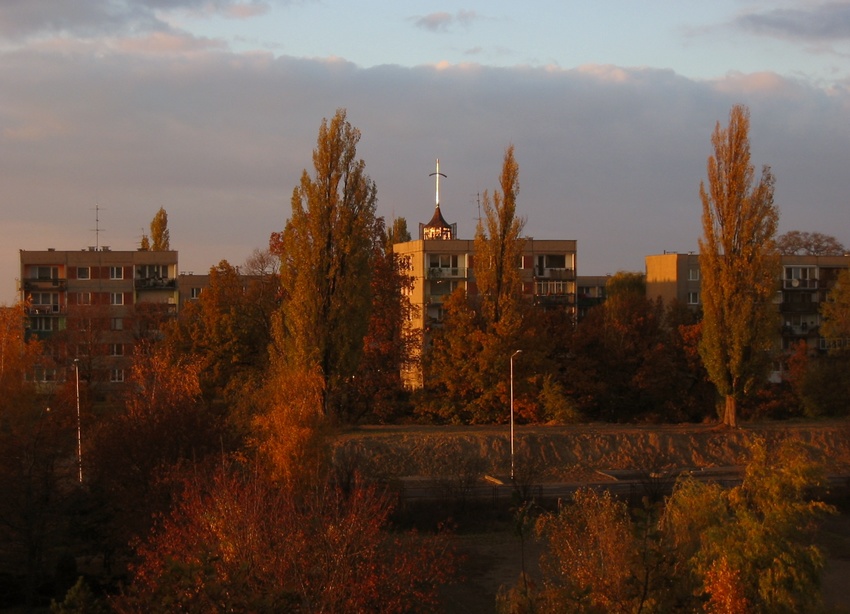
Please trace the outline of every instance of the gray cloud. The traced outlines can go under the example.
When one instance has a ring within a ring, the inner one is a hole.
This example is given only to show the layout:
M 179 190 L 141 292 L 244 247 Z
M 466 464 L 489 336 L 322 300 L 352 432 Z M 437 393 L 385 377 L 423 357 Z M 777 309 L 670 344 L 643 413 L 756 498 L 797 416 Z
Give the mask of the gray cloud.
M 454 14 L 446 12 L 437 12 L 422 16 L 412 18 L 412 20 L 417 27 L 434 32 L 446 32 L 452 29 L 456 24 L 465 27 L 469 27 L 481 17 L 474 11 L 461 10 Z
M 754 164 L 770 164 L 775 170 L 782 228 L 828 232 L 849 244 L 846 216 L 850 179 L 845 167 L 850 155 L 850 87 L 826 90 L 771 75 L 736 75 L 709 82 L 689 80 L 670 71 L 593 65 L 570 70 L 551 68 L 490 68 L 477 65 L 406 68 L 388 65 L 363 70 L 350 63 L 209 51 L 186 56 L 19 52 L 0 55 L 0 83 L 15 84 L 0 91 L 0 302 L 11 301 L 19 249 L 77 249 L 94 243 L 94 204 L 102 206 L 100 243 L 131 250 L 160 205 L 168 210 L 173 245 L 180 250 L 181 269 L 201 272 L 225 258 L 237 264 L 286 222 L 291 192 L 304 168 L 309 166 L 319 123 L 341 106 L 363 134 L 359 151 L 378 187 L 380 214 L 406 217 L 412 229 L 433 213 L 433 167 L 437 156 L 447 177 L 441 184 L 442 211 L 466 238 L 474 236 L 478 193 L 496 187 L 504 148 L 513 142 L 520 167 L 520 212 L 528 218 L 527 233 L 537 238 L 577 238 L 581 275 L 642 269 L 644 255 L 669 250 L 695 251 L 700 230 L 698 183 L 704 178 L 712 128 L 739 101 L 751 106 Z
M 741 27 L 759 34 L 781 38 L 809 41 L 834 41 L 850 39 L 850 2 L 820 4 L 798 9 L 776 9 L 762 12 L 745 14 L 739 17 L 735 23 Z
M 135 34 L 170 30 L 169 25 L 156 15 L 162 11 L 187 11 L 219 14 L 235 18 L 242 18 L 262 14 L 268 9 L 268 2 L 257 0 L 88 0 L 78 2 L 47 0 L 4 0 L 0 5 L 0 37 L 13 41 L 19 41 L 32 37 L 61 35 L 82 37 L 113 36 L 130 33 Z

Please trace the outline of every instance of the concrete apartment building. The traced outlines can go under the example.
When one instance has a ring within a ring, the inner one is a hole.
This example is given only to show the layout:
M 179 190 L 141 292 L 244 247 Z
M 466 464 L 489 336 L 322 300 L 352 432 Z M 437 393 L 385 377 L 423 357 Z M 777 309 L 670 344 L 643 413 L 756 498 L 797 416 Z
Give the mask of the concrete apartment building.
M 394 245 L 394 251 L 407 260 L 414 281 L 409 297 L 412 306 L 411 329 L 423 333 L 423 343 L 427 343 L 424 333 L 433 324 L 438 324 L 443 318 L 443 305 L 452 292 L 460 288 L 472 296 L 478 293 L 473 267 L 475 254 L 474 239 L 457 239 L 457 226 L 447 222 L 441 212 L 439 198 L 439 166 L 437 166 L 436 208 L 430 222 L 419 225 L 418 239 Z M 576 265 L 577 261 L 577 241 L 563 239 L 543 240 L 527 237 L 521 261 L 519 265 L 523 282 L 523 293 L 531 300 L 545 308 L 559 307 L 575 314 L 577 289 Z M 421 372 L 405 375 L 410 387 L 421 387 Z
M 71 251 L 50 249 L 37 251 L 20 250 L 20 298 L 27 306 L 27 335 L 47 342 L 51 360 L 34 377 L 43 382 L 62 381 L 74 367 L 74 359 L 78 360 L 81 376 L 98 385 L 99 392 L 106 396 L 120 387 L 126 377 L 134 347 L 138 340 L 156 334 L 163 319 L 176 315 L 178 307 L 178 255 L 176 251 L 113 251 L 107 246 Z
M 784 255 L 780 257 L 781 272 L 777 284 L 775 301 L 778 305 L 781 323 L 777 332 L 777 348 L 787 350 L 798 341 L 806 341 L 810 350 L 826 350 L 826 342 L 818 334 L 820 319 L 819 307 L 835 284 L 838 275 L 842 270 L 850 268 L 850 255 L 831 256 Z M 667 304 L 675 298 L 697 310 L 701 307 L 699 255 L 695 254 L 664 253 L 660 255 L 647 256 L 645 260 L 646 272 L 647 297 L 653 300 L 660 296 Z

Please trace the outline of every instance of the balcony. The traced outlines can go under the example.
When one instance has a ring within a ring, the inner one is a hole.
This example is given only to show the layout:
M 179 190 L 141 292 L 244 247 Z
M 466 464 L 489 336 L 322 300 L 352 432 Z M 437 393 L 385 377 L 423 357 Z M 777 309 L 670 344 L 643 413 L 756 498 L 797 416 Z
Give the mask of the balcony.
M 783 289 L 790 290 L 813 290 L 818 289 L 818 279 L 783 279 Z
M 557 280 L 568 281 L 575 281 L 575 270 L 566 268 L 538 268 L 535 271 L 535 279 L 542 279 Z
M 135 289 L 138 290 L 176 289 L 177 285 L 177 280 L 173 279 L 157 277 L 153 277 L 149 278 L 135 278 Z
M 23 286 L 25 291 L 49 290 L 56 290 L 65 291 L 67 284 L 67 280 L 64 278 L 25 278 L 23 281 Z
M 467 275 L 467 267 L 439 267 L 437 268 L 429 268 L 427 271 L 427 279 L 466 279 Z
M 64 305 L 32 305 L 26 308 L 26 313 L 29 315 L 53 315 L 64 314 L 68 311 Z

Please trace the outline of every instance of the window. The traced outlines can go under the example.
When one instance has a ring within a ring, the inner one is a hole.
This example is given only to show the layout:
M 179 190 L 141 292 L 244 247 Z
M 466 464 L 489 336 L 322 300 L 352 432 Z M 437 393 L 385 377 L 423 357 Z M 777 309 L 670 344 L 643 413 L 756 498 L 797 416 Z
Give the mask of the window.
M 119 383 L 124 381 L 124 369 L 110 369 L 110 381 L 114 383 Z
M 123 279 L 123 267 L 117 266 L 112 266 L 109 268 L 110 280 L 119 280 Z
M 110 301 L 111 305 L 124 305 L 124 297 L 123 293 L 111 293 L 110 297 Z
M 698 305 L 699 303 L 699 292 L 693 291 L 689 292 L 688 293 L 688 304 L 691 305 Z
M 80 292 L 77 297 L 79 305 L 91 305 L 91 292 Z
M 190 298 L 193 299 L 198 299 L 200 296 L 201 292 L 201 288 L 199 287 L 194 287 L 190 289 Z
M 429 254 L 429 264 L 430 268 L 458 268 L 458 256 L 449 254 Z
M 90 267 L 77 267 L 77 279 L 86 280 L 90 279 Z
M 58 267 L 44 266 L 37 266 L 36 269 L 36 275 L 37 279 L 42 280 L 58 279 Z
M 57 382 L 57 370 L 52 368 L 36 367 L 34 370 L 34 378 L 36 382 Z
M 35 292 L 31 294 L 31 301 L 34 313 L 57 313 L 60 311 L 59 306 L 59 293 L 39 292 Z
M 119 343 L 110 344 L 110 356 L 124 356 L 124 348 L 123 344 Z
M 457 287 L 458 282 L 454 280 L 431 280 L 431 296 L 445 296 L 451 294 Z
M 111 321 L 111 330 L 123 330 L 123 318 L 112 318 Z
M 700 270 L 697 268 L 690 268 L 689 271 L 689 278 L 688 276 L 689 281 L 699 281 L 700 277 Z
M 35 317 L 30 319 L 31 330 L 37 331 L 48 332 L 54 330 L 54 318 L 48 317 Z

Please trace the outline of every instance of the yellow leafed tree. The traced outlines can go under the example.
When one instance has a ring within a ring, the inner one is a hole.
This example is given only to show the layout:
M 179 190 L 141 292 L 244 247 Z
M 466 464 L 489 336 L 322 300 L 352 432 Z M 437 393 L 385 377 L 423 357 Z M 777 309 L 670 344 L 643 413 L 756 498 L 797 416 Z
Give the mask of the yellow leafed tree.
M 772 303 L 779 263 L 774 241 L 779 215 L 773 199 L 775 179 L 766 165 L 758 181 L 754 182 L 754 169 L 750 161 L 749 113 L 746 107 L 737 104 L 730 112 L 728 126 L 724 128 L 717 124 L 711 139 L 714 152 L 707 162 L 707 184 L 701 182 L 703 237 L 699 240 L 702 302 L 704 313 L 700 353 L 710 378 L 725 401 L 723 423 L 733 427 L 737 425 L 737 403 L 766 375 L 772 338 L 778 324 L 776 306 Z

